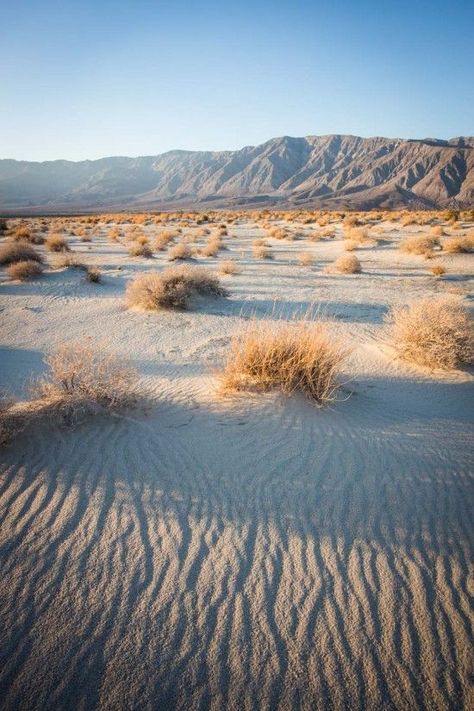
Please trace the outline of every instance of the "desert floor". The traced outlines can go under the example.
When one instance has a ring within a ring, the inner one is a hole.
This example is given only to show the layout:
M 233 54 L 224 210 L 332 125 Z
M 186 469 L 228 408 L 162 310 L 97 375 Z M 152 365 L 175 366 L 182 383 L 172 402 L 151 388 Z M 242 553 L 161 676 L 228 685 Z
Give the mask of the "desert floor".
M 104 345 L 138 369 L 152 403 L 122 416 L 102 416 L 74 429 L 43 427 L 27 431 L 0 454 L 1 575 L 0 580 L 0 705 L 6 709 L 473 709 L 472 677 L 474 376 L 467 370 L 429 372 L 400 361 L 384 336 L 384 316 L 391 305 L 454 291 L 469 301 L 474 256 L 443 255 L 431 260 L 398 252 L 400 235 L 430 232 L 428 227 L 382 223 L 379 227 L 380 244 L 356 250 L 364 271 L 360 275 L 328 274 L 323 269 L 343 251 L 340 224 L 335 238 L 317 242 L 268 240 L 274 260 L 254 260 L 250 243 L 264 234 L 259 226 L 242 220 L 231 226 L 218 258 L 196 257 L 195 263 L 216 268 L 222 259 L 236 258 L 243 272 L 221 278 L 231 294 L 228 298 L 198 298 L 188 312 L 140 312 L 125 308 L 125 285 L 134 274 L 167 266 L 166 252 L 156 252 L 153 259 L 130 258 L 124 245 L 106 240 L 111 225 L 98 228 L 89 244 L 68 236 L 69 245 L 88 263 L 101 266 L 103 284 L 89 284 L 80 269 L 49 270 L 35 282 L 19 283 L 1 276 L 1 386 L 25 399 L 29 379 L 43 373 L 43 356 L 57 344 L 85 338 L 98 349 Z M 217 392 L 218 373 L 231 337 L 243 318 L 289 317 L 312 306 L 333 319 L 335 329 L 352 351 L 345 368 L 340 400 L 321 410 L 296 395 L 246 394 L 225 398 Z M 317 260 L 312 267 L 299 266 L 296 257 L 310 251 Z M 429 272 L 434 263 L 443 263 L 448 273 L 440 280 Z M 158 233 L 155 225 L 142 228 L 149 235 Z M 312 227 L 291 225 L 304 235 Z

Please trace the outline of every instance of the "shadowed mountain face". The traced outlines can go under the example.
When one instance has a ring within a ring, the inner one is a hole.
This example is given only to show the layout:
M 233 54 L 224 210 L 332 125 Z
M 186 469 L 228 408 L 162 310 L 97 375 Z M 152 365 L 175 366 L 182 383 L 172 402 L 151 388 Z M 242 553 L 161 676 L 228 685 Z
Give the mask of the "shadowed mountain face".
M 265 206 L 363 209 L 399 207 L 433 208 L 450 205 L 469 206 L 474 203 L 474 138 L 461 137 L 445 141 L 436 139 L 412 140 L 330 135 L 299 138 L 285 137 L 273 139 L 261 145 L 235 151 L 215 152 L 172 151 L 160 155 L 135 158 L 114 157 L 91 161 L 70 162 L 61 160 L 41 163 L 0 159 L 0 211 L 7 213 L 129 209 L 198 208 Z

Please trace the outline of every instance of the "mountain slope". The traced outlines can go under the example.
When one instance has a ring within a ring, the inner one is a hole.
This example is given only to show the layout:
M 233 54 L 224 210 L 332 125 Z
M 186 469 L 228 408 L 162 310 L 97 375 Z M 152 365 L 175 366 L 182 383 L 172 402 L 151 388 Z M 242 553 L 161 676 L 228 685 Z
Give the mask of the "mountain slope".
M 115 157 L 91 161 L 72 162 L 61 160 L 40 163 L 0 159 L 0 210 L 4 212 L 93 210 L 127 208 L 143 209 L 147 208 L 264 205 L 367 208 L 408 206 L 437 207 L 454 204 L 465 206 L 474 204 L 474 139 L 461 137 L 445 141 L 436 139 L 412 140 L 330 135 L 299 138 L 285 137 L 273 139 L 263 144 L 234 151 L 212 152 L 171 151 L 160 155 L 135 158 Z

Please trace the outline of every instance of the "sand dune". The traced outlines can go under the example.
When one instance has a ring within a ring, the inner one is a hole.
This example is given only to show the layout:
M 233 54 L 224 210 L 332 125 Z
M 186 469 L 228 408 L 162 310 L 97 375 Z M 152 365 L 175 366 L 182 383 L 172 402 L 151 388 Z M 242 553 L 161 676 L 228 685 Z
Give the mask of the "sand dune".
M 77 273 L 59 272 L 34 285 L 2 285 L 4 382 L 21 394 L 26 374 L 41 371 L 41 353 L 61 337 L 96 336 L 107 329 L 114 351 L 132 357 L 156 403 L 146 410 L 94 421 L 74 430 L 34 429 L 3 452 L 0 485 L 1 548 L 0 693 L 2 709 L 26 709 L 467 709 L 473 707 L 472 601 L 473 413 L 474 378 L 467 373 L 429 375 L 399 363 L 380 343 L 381 318 L 387 304 L 406 297 L 399 285 L 410 280 L 417 258 L 393 265 L 383 249 L 373 250 L 360 277 L 325 276 L 315 288 L 328 311 L 339 314 L 338 328 L 354 349 L 340 401 L 323 412 L 301 399 L 268 395 L 223 402 L 216 397 L 214 370 L 245 307 L 265 312 L 280 293 L 282 309 L 296 309 L 309 301 L 315 274 L 297 270 L 282 254 L 299 247 L 283 245 L 281 262 L 254 266 L 227 282 L 233 296 L 219 304 L 203 302 L 193 313 L 137 314 L 125 310 L 118 298 L 129 273 L 117 272 L 113 257 L 101 292 L 82 284 Z M 411 295 L 440 288 L 429 276 L 414 276 Z M 254 235 L 241 230 L 235 253 Z M 314 247 L 330 258 L 334 245 Z

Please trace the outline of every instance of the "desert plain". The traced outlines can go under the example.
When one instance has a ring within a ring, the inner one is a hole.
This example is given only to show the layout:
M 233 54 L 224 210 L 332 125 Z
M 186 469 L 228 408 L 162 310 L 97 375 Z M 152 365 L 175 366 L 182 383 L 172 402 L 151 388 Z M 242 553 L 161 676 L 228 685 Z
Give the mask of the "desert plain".
M 392 308 L 450 296 L 470 311 L 474 271 L 472 211 L 454 217 L 440 213 L 285 213 L 253 212 L 129 214 L 8 219 L 0 236 L 1 248 L 22 232 L 43 259 L 43 271 L 22 281 L 0 267 L 0 386 L 15 402 L 7 408 L 28 410 L 31 383 L 46 373 L 45 358 L 64 343 L 108 353 L 137 372 L 143 397 L 137 405 L 119 412 L 99 412 L 74 424 L 43 417 L 28 423 L 0 449 L 1 642 L 0 695 L 2 707 L 10 709 L 466 709 L 474 707 L 472 678 L 474 376 L 471 367 L 428 368 L 400 357 L 386 318 Z M 247 325 L 322 319 L 346 352 L 337 376 L 340 386 L 328 403 L 314 403 L 301 393 L 251 389 L 230 393 L 222 389 L 222 371 L 234 336 Z M 170 256 L 192 268 L 204 267 L 217 276 L 227 295 L 193 294 L 186 308 L 140 309 L 127 303 L 126 288 L 136 276 L 170 268 Z M 361 271 L 339 271 L 333 265 L 342 254 L 357 257 Z M 428 238 L 426 252 L 399 249 L 406 239 Z M 461 250 L 444 248 L 447 240 L 464 239 Z M 35 244 L 33 234 L 47 241 Z

